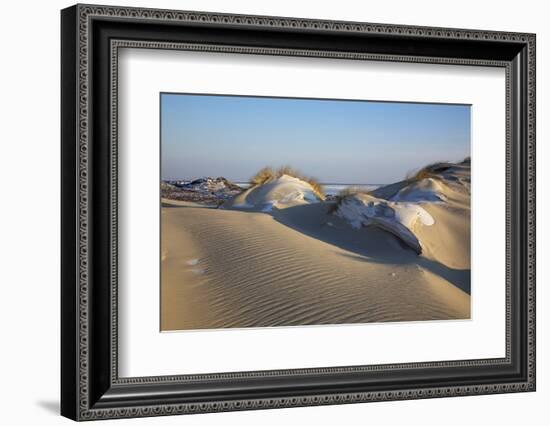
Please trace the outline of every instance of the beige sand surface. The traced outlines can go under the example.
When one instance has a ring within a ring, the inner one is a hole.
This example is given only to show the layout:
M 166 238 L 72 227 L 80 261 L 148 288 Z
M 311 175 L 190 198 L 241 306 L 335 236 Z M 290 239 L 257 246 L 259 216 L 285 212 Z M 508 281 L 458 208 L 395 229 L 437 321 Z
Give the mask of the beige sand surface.
M 470 318 L 470 217 L 469 194 L 458 187 L 445 187 L 448 203 L 423 205 L 437 222 L 432 226 L 414 229 L 423 245 L 422 255 L 418 256 L 392 235 L 374 227 L 352 229 L 346 221 L 328 213 L 330 203 L 300 204 L 268 213 L 252 210 L 235 210 L 211 208 L 192 203 L 163 200 L 162 217 L 161 330 L 208 329 L 230 327 L 254 327 L 454 319 Z

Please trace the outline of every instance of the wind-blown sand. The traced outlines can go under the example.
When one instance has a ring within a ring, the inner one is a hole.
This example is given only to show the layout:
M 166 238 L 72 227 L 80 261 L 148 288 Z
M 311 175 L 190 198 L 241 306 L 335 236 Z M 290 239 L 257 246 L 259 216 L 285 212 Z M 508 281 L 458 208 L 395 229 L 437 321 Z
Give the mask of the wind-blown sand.
M 256 208 L 230 209 L 232 205 L 219 209 L 189 202 L 162 200 L 162 243 L 161 330 L 174 330 L 279 326 L 455 319 L 470 318 L 470 213 L 469 192 L 461 183 L 441 185 L 447 201 L 438 203 L 425 203 L 421 206 L 436 220 L 432 226 L 415 226 L 414 232 L 422 244 L 422 254 L 418 255 L 392 234 L 376 227 L 355 229 L 344 219 L 329 213 L 332 203 L 299 201 L 283 208 L 274 208 L 269 213 L 263 212 L 260 203 Z M 402 185 L 384 194 L 389 200 Z

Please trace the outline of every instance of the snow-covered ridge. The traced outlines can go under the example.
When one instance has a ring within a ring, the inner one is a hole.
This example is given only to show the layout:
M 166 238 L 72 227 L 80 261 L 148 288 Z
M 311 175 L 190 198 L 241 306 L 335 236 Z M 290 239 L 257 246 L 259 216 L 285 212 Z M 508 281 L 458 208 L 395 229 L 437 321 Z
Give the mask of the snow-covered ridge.
M 436 222 L 431 215 L 422 207 L 418 203 L 400 202 L 395 202 L 383 200 L 364 193 L 358 193 L 343 198 L 339 203 L 335 212 L 336 215 L 348 221 L 352 227 L 357 228 L 375 226 L 393 234 L 409 246 L 419 255 L 422 251 L 422 247 L 421 243 L 413 231 L 417 222 L 424 226 L 431 226 Z
M 466 160 L 459 164 L 444 163 L 438 163 L 426 167 L 421 174 L 403 181 L 381 187 L 368 193 L 360 192 L 343 196 L 338 200 L 334 213 L 349 222 L 352 227 L 357 228 L 375 226 L 393 234 L 410 247 L 418 254 L 422 253 L 422 245 L 417 235 L 420 227 L 435 225 L 435 219 L 423 208 L 428 204 L 450 205 L 456 197 L 469 197 L 470 187 L 470 161 Z
M 447 200 L 447 198 L 444 194 L 443 184 L 439 181 L 433 178 L 426 178 L 406 186 L 397 192 L 390 200 L 396 202 L 415 202 L 419 203 L 428 202 L 443 202 Z
M 302 204 L 314 203 L 322 201 L 313 188 L 309 183 L 295 177 L 287 175 L 283 175 L 278 178 L 261 185 L 257 185 L 250 188 L 239 195 L 233 201 L 231 207 L 235 208 L 256 209 L 266 212 L 268 212 L 275 208 L 281 209 Z
M 211 178 L 213 177 L 205 177 L 196 179 L 189 182 L 178 185 L 177 186 L 182 189 L 193 191 L 202 192 L 206 192 L 215 193 L 229 191 L 240 191 L 241 189 L 238 185 L 234 184 L 223 177 Z
M 161 182 L 161 193 L 163 198 L 203 203 L 212 204 L 219 204 L 229 199 L 242 192 L 242 188 L 223 177 L 211 178 L 213 177 L 202 177 L 202 178 L 186 181 L 179 180 L 165 181 Z

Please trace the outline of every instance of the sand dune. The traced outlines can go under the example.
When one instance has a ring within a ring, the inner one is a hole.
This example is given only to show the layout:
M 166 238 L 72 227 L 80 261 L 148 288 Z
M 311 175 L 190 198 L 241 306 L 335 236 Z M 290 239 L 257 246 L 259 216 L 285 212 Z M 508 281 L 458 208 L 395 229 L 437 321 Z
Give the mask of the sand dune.
M 266 212 L 271 212 L 274 208 L 281 209 L 303 204 L 315 203 L 321 201 L 321 198 L 316 194 L 314 189 L 310 184 L 295 177 L 284 174 L 283 175 L 262 185 L 253 186 L 224 204 L 224 208 L 248 209 L 259 210 Z
M 331 202 L 300 202 L 274 208 L 268 214 L 260 208 L 218 209 L 187 202 L 163 200 L 162 217 L 162 246 L 161 329 L 167 330 L 206 329 L 232 327 L 254 327 L 454 319 L 470 318 L 470 220 L 469 194 L 464 170 L 461 179 L 451 179 L 439 188 L 446 198 L 444 203 L 426 203 L 421 205 L 435 220 L 434 225 L 413 227 L 424 248 L 421 257 L 393 235 L 375 227 L 355 229 L 344 219 L 330 213 Z M 376 196 L 390 198 L 406 186 L 397 185 Z

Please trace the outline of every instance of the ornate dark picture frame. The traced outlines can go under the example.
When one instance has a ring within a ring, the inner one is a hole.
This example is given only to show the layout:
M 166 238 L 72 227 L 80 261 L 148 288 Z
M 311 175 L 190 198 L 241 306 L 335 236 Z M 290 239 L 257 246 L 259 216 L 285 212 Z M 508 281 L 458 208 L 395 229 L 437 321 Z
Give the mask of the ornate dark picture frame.
M 83 5 L 77 5 L 61 11 L 62 41 L 62 144 L 62 264 L 61 303 L 62 337 L 61 414 L 75 420 L 84 420 L 362 402 L 527 391 L 535 391 L 535 34 L 517 33 L 254 16 Z M 196 375 L 124 378 L 118 377 L 117 356 L 117 52 L 120 47 L 211 51 L 353 59 L 503 67 L 506 71 L 507 143 L 506 188 L 507 203 L 506 238 L 506 354 L 505 358 L 364 366 L 328 366 L 324 368 Z

